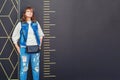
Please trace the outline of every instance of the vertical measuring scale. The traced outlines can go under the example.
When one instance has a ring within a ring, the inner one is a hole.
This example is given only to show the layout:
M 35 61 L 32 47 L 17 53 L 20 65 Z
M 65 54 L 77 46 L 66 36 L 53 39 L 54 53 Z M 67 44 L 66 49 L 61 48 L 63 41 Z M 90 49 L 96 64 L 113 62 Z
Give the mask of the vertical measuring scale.
M 54 29 L 56 26 L 55 21 L 56 17 L 55 16 L 56 12 L 53 7 L 55 7 L 53 2 L 56 0 L 43 0 L 43 29 L 45 36 L 43 40 L 43 50 L 44 48 L 43 53 L 44 53 L 43 56 L 43 78 L 46 80 L 55 80 L 56 78 L 56 69 L 55 71 L 56 67 L 56 62 L 55 58 L 56 60 L 55 54 L 56 56 L 56 51 L 55 47 L 54 42 L 56 38 L 54 31 Z

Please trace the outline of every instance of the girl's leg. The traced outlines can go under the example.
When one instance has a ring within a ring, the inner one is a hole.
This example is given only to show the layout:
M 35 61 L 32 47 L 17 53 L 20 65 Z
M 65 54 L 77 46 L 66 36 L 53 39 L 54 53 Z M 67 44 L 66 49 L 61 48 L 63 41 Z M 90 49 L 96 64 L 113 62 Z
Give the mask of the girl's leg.
M 28 67 L 29 63 L 30 55 L 25 52 L 25 48 L 21 48 L 20 51 L 20 80 L 27 80 L 27 75 Z
M 40 58 L 39 60 L 40 56 L 40 53 L 36 53 L 38 54 L 31 54 L 31 64 L 32 68 L 33 80 L 40 80 L 39 77 L 39 66 Z

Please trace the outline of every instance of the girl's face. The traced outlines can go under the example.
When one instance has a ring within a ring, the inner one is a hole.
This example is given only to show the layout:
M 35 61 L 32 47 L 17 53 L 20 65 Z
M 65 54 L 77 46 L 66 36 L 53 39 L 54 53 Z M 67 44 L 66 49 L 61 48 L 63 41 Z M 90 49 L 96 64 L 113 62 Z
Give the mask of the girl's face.
M 27 9 L 25 13 L 25 15 L 27 18 L 31 18 L 33 15 L 33 10 L 31 9 Z

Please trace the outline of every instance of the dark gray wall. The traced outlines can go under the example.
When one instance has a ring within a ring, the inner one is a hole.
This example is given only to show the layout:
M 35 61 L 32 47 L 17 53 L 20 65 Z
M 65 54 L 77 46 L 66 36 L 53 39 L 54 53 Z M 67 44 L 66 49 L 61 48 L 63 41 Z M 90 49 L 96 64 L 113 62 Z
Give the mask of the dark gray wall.
M 57 26 L 56 30 L 57 40 L 57 79 L 60 80 L 119 80 L 120 78 L 120 51 L 120 36 L 119 38 L 120 32 L 120 1 L 118 0 L 68 0 L 58 0 L 57 3 Z

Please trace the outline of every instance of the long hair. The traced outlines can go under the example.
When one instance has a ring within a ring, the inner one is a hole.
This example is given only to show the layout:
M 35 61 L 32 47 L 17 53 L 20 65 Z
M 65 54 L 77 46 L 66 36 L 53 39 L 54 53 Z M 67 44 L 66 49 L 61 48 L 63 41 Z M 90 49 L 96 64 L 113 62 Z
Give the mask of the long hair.
M 35 14 L 34 13 L 34 9 L 33 8 L 29 6 L 30 7 L 26 7 L 23 13 L 21 20 L 22 22 L 26 22 L 26 16 L 25 15 L 27 9 L 28 11 L 28 9 L 33 11 L 33 16 L 31 17 L 31 21 L 36 21 Z

